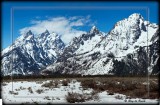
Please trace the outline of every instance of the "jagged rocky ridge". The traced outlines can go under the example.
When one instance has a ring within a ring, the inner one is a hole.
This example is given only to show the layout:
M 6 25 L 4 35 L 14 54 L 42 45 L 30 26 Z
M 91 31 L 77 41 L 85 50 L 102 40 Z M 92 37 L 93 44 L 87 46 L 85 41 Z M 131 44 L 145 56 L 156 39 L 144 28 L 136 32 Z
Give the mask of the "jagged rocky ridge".
M 156 75 L 159 73 L 159 66 L 158 68 L 159 60 L 159 36 L 158 25 L 149 22 L 144 20 L 140 14 L 134 13 L 127 18 L 120 21 L 115 24 L 111 31 L 106 34 L 100 31 L 94 26 L 91 29 L 88 33 L 80 35 L 79 37 L 75 37 L 66 47 L 58 35 L 54 33 L 50 34 L 47 30 L 43 33 L 35 36 L 31 31 L 27 32 L 26 34 L 21 36 L 16 40 L 14 44 L 7 48 L 2 52 L 2 71 L 3 75 L 10 75 L 12 71 L 10 68 L 13 67 L 13 74 L 21 74 L 25 75 L 32 74 L 70 74 L 93 75 L 99 75 L 108 74 L 121 76 L 124 75 L 147 75 L 149 69 L 149 73 Z M 146 41 L 148 37 L 148 42 Z
M 1 60 L 2 58 L 2 67 L 1 72 L 2 70 L 2 75 L 7 76 L 5 75 L 18 74 L 26 75 L 33 74 L 39 74 L 40 70 L 44 68 L 48 65 L 53 63 L 57 58 L 64 48 L 65 46 L 63 42 L 60 38 L 56 33 L 49 33 L 47 29 L 44 33 L 43 33 L 39 35 L 34 35 L 31 31 L 31 30 L 22 35 L 18 38 L 16 40 L 12 45 L 3 50 Z
M 142 16 L 136 13 L 131 15 L 127 18 L 120 21 L 116 23 L 112 30 L 106 35 L 102 34 L 96 27 L 92 27 L 91 31 L 78 37 L 75 37 L 64 50 L 62 54 L 58 59 L 56 62 L 49 66 L 41 72 L 43 74 L 48 72 L 49 71 L 53 73 L 54 74 L 70 74 L 93 75 L 99 75 L 108 74 L 121 76 L 126 75 L 146 75 L 149 73 L 148 72 L 155 75 L 159 73 L 158 63 L 159 61 L 159 42 L 158 29 L 158 25 L 149 22 L 144 20 Z M 147 41 L 148 38 L 148 43 Z

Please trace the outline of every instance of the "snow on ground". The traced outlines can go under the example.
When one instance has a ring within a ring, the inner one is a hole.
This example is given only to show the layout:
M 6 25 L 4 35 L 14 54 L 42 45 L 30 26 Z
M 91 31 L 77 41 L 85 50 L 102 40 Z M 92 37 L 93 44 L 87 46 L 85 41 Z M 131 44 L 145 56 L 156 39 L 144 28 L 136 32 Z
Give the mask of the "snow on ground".
M 42 86 L 42 84 L 52 81 L 51 80 L 47 80 L 45 81 L 25 81 L 9 82 L 3 82 L 2 85 L 2 96 L 3 102 L 7 104 L 10 103 L 14 104 L 14 103 L 18 104 L 17 103 L 39 103 L 68 103 L 65 96 L 69 93 L 67 92 L 74 92 L 82 94 L 87 93 L 87 94 L 91 94 L 93 91 L 93 89 L 89 89 L 85 90 L 81 87 L 81 83 L 75 80 L 72 80 L 69 84 L 68 86 L 62 86 L 62 84 L 60 82 L 57 88 L 40 87 Z M 107 91 L 102 92 L 98 93 L 97 93 L 99 97 L 98 99 L 90 100 L 83 102 L 86 103 L 147 103 L 158 103 L 158 100 L 156 99 L 134 99 L 126 99 L 128 98 L 124 95 L 116 93 L 117 94 L 112 95 L 108 95 Z M 43 91 L 39 94 L 37 91 L 38 89 Z M 30 87 L 33 92 L 33 93 L 30 92 L 28 88 Z M 13 95 L 11 92 L 13 88 Z M 62 81 L 61 79 L 60 81 Z
M 108 94 L 105 90 L 104 92 L 98 93 L 99 98 L 100 99 L 96 101 L 92 100 L 85 102 L 83 103 L 103 103 L 101 104 L 106 103 L 120 103 L 118 104 L 123 103 L 121 104 L 130 103 L 136 103 L 134 104 L 139 103 L 158 103 L 158 100 L 154 99 L 155 100 L 151 99 L 153 100 L 149 99 L 142 99 L 138 98 L 132 99 L 127 99 L 127 97 L 125 95 L 116 93 L 117 94 L 112 95 L 108 95 Z

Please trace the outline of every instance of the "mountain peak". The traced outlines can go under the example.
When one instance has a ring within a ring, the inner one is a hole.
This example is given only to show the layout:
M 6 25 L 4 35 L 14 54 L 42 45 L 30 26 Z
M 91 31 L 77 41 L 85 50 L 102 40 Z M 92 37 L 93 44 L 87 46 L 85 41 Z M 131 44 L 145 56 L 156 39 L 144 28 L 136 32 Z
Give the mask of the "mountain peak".
M 127 18 L 135 20 L 142 19 L 143 19 L 142 15 L 138 13 L 134 13 L 132 14 Z
M 99 32 L 99 31 L 96 26 L 93 26 L 90 31 L 90 33 L 94 33 L 98 34 Z
M 26 36 L 33 35 L 32 31 L 30 29 L 27 33 L 26 31 Z
M 46 29 L 44 33 L 48 33 L 50 32 Z
M 43 33 L 47 35 L 50 34 L 48 30 L 46 29 Z
M 41 34 L 42 38 L 44 36 L 46 36 L 50 34 L 48 30 L 47 29 Z

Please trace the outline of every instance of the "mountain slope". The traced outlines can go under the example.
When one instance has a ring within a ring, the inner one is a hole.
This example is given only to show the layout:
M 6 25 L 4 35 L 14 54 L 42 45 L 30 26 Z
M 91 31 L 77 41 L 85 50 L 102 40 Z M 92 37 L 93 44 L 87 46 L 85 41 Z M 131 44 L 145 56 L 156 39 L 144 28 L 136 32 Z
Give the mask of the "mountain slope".
M 30 31 L 26 32 L 25 34 L 20 36 L 13 44 L 2 51 L 2 74 L 5 75 L 11 75 L 11 73 L 16 74 L 21 74 L 25 75 L 32 74 L 39 74 L 40 70 L 50 64 L 54 62 L 57 58 L 57 57 L 62 51 L 65 45 L 64 44 L 58 35 L 54 33 L 50 34 L 47 30 L 45 32 L 39 35 L 32 35 L 34 34 Z
M 93 75 L 101 75 L 108 74 L 121 76 L 126 75 L 147 75 L 149 71 L 149 73 L 155 75 L 159 74 L 159 66 L 158 68 L 159 60 L 159 36 L 158 25 L 149 22 L 144 20 L 144 19 L 140 14 L 134 13 L 128 17 L 116 23 L 110 32 L 106 34 L 98 30 L 96 26 L 93 26 L 89 32 L 78 37 L 73 38 L 69 44 L 65 46 L 59 35 L 55 33 L 49 33 L 48 30 L 38 35 L 35 35 L 30 31 L 19 37 L 13 44 L 2 51 L 2 58 L 1 56 L 2 64 L 2 73 L 5 77 L 5 75 L 18 74 L 27 75 L 32 74 L 36 75 L 43 74 L 70 74 Z
M 73 39 L 69 45 L 64 49 L 64 51 L 61 56 L 57 61 L 57 62 L 49 66 L 45 69 L 44 69 L 42 73 L 49 70 L 53 72 L 54 73 L 74 74 L 91 75 L 96 75 L 100 74 L 101 75 L 105 74 L 126 75 L 137 74 L 141 75 L 146 74 L 148 69 L 151 74 L 152 72 L 153 71 L 157 71 L 152 69 L 157 67 L 157 61 L 159 61 L 158 48 L 159 44 L 157 40 L 158 39 L 159 39 L 157 34 L 158 29 L 158 25 L 149 22 L 144 20 L 142 16 L 140 14 L 134 13 L 127 18 L 120 21 L 116 23 L 112 30 L 106 35 L 99 34 L 99 32 L 96 27 L 96 30 L 91 32 L 94 32 L 90 35 L 91 31 L 89 33 L 85 35 L 85 34 L 80 37 Z M 96 41 L 92 41 L 88 39 L 94 39 L 95 37 Z M 88 36 L 85 41 L 84 36 Z M 147 48 L 149 49 L 147 53 Z M 88 44 L 88 42 L 90 43 L 92 44 Z M 92 36 L 91 38 L 89 37 Z M 148 38 L 148 43 L 147 41 Z M 91 30 L 93 29 L 94 27 Z

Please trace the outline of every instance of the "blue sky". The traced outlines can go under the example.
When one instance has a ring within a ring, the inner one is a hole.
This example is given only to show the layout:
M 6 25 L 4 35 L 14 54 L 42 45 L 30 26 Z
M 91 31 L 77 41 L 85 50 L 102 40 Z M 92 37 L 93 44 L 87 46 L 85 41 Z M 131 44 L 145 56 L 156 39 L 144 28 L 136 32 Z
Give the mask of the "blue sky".
M 128 17 L 130 15 L 134 13 L 139 13 L 143 16 L 145 20 L 148 20 L 147 11 L 148 9 L 149 11 L 149 21 L 156 23 L 158 23 L 158 3 L 156 2 L 3 2 L 2 5 L 2 49 L 6 48 L 7 46 L 11 45 L 12 41 L 11 32 L 11 8 L 12 10 L 12 19 L 14 24 L 13 27 L 13 40 L 15 40 L 24 30 L 29 29 L 35 29 L 35 33 L 36 32 L 38 28 L 39 30 L 43 31 L 41 26 L 53 26 L 54 29 L 50 29 L 51 31 L 55 31 L 59 34 L 65 34 L 63 38 L 66 39 L 66 43 L 71 34 L 73 36 L 75 35 L 72 33 L 77 33 L 81 34 L 85 31 L 89 31 L 92 26 L 95 25 L 99 28 L 98 29 L 104 32 L 108 32 L 113 27 L 116 22 Z

